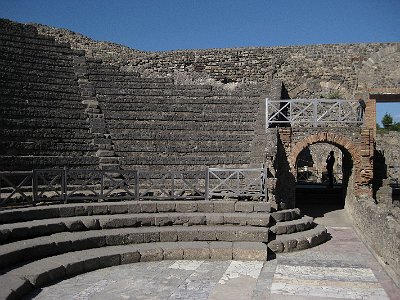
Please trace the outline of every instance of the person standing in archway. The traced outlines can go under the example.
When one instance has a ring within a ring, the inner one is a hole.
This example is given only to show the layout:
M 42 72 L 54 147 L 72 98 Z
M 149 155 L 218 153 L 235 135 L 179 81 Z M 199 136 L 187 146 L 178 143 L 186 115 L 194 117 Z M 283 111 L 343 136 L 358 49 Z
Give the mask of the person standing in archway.
M 333 188 L 333 167 L 335 162 L 334 151 L 330 151 L 330 152 L 326 160 L 326 168 L 328 173 L 329 187 L 332 188 Z

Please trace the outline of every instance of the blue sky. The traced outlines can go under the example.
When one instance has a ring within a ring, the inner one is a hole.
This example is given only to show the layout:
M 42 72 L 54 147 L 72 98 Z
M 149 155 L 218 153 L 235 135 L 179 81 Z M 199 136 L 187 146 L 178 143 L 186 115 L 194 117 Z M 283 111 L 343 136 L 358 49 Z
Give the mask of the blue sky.
M 0 17 L 22 22 L 35 22 L 57 27 L 67 28 L 95 39 L 119 43 L 136 49 L 152 51 L 186 49 L 223 48 L 234 47 L 295 45 L 339 43 L 384 42 L 400 42 L 400 0 L 246 0 L 63 0 L 0 0 Z M 390 112 L 396 121 L 400 121 L 400 104 L 378 105 L 378 121 L 382 118 L 385 111 Z

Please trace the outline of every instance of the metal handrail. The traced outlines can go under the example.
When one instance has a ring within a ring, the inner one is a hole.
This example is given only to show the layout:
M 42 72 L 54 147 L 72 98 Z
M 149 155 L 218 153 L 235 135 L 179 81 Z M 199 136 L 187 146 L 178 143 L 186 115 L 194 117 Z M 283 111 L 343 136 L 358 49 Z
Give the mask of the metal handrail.
M 266 177 L 267 171 L 263 168 L 232 169 L 220 168 L 208 168 L 207 177 L 207 198 L 210 198 L 214 196 L 243 197 L 253 197 L 251 196 L 262 198 L 266 200 L 267 198 Z
M 140 199 L 157 199 L 161 200 L 174 199 L 210 199 L 214 196 L 221 195 L 234 197 L 255 196 L 266 198 L 267 191 L 265 182 L 267 173 L 263 168 L 255 169 L 242 169 L 208 168 L 202 171 L 175 171 L 155 172 L 132 170 L 105 170 L 71 169 L 37 169 L 27 172 L 0 172 L 0 207 L 10 204 L 30 204 L 35 205 L 40 202 L 47 203 L 66 203 L 78 201 L 92 201 Z
M 299 99 L 277 100 L 271 100 L 267 98 L 266 101 L 266 121 L 267 127 L 275 125 L 289 125 L 294 126 L 299 125 L 316 127 L 319 126 L 333 125 L 338 126 L 359 125 L 363 124 L 364 118 L 364 110 L 365 106 L 362 100 L 326 99 Z

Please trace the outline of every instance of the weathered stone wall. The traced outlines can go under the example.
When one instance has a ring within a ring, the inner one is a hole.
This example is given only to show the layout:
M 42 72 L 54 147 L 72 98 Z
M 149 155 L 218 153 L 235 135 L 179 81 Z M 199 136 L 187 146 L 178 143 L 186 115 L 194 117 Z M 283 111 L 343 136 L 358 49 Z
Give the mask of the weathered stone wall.
M 358 97 L 369 89 L 377 86 L 382 87 L 400 87 L 399 63 L 400 51 L 400 43 L 354 44 L 312 45 L 302 46 L 268 47 L 225 49 L 190 50 L 159 52 L 142 52 L 110 43 L 96 42 L 68 30 L 52 28 L 35 24 L 40 32 L 54 36 L 60 41 L 67 42 L 77 49 L 84 49 L 88 54 L 125 69 L 135 71 L 146 77 L 179 77 L 181 73 L 187 74 L 191 78 L 195 78 L 199 82 L 210 79 L 215 82 L 232 83 L 252 82 L 267 83 L 274 79 L 283 81 L 288 91 L 290 98 L 326 97 L 333 93 L 338 93 L 344 98 Z
M 372 198 L 365 198 L 361 197 L 346 202 L 347 210 L 351 216 L 354 224 L 360 235 L 393 279 L 399 287 L 400 285 L 400 207 L 388 206 L 384 204 L 376 204 Z
M 74 68 L 74 57 L 83 56 L 84 52 L 71 49 L 68 45 L 58 43 L 52 38 L 46 36 L 38 35 L 35 27 L 0 20 L 0 170 L 30 170 L 34 168 L 41 168 L 58 166 L 81 167 L 96 167 L 99 161 L 95 156 L 96 146 L 91 143 L 92 138 L 84 111 L 85 106 L 82 102 L 80 90 Z
M 115 155 L 119 160 L 120 166 L 125 169 L 174 170 L 204 170 L 206 166 L 246 167 L 255 162 L 250 159 L 250 155 L 255 132 L 255 126 L 259 104 L 259 94 L 249 91 L 236 89 L 231 91 L 216 87 L 204 85 L 176 85 L 172 79 L 164 78 L 140 78 L 134 77 L 128 72 L 107 67 L 97 62 L 89 63 L 89 79 L 93 84 L 96 94 L 96 98 L 104 115 L 107 128 L 111 138 Z M 257 161 L 257 165 L 261 165 L 262 161 Z
M 38 34 L 35 27 L 3 20 L 0 24 L 0 36 L 2 48 L 0 59 L 3 67 L 0 71 L 1 84 L 0 88 L 1 132 L 0 170 L 30 170 L 34 168 L 61 167 L 87 167 L 109 169 L 119 168 L 160 170 L 165 169 L 203 169 L 207 166 L 243 167 L 262 164 L 263 156 L 253 158 L 253 142 L 261 95 L 255 85 L 243 85 L 230 88 L 220 85 L 177 84 L 173 78 L 140 78 L 136 72 L 105 63 L 97 59 L 84 56 L 84 51 L 71 49 L 69 45 L 56 42 L 54 38 Z M 107 50 L 118 49 L 105 44 Z M 264 125 L 258 124 L 259 130 Z
M 387 133 L 378 133 L 376 137 L 376 150 L 381 152 L 385 159 L 386 169 L 386 174 L 382 174 L 383 176 L 395 179 L 396 177 L 400 182 L 400 155 L 399 148 L 400 136 L 400 132 L 391 131 Z

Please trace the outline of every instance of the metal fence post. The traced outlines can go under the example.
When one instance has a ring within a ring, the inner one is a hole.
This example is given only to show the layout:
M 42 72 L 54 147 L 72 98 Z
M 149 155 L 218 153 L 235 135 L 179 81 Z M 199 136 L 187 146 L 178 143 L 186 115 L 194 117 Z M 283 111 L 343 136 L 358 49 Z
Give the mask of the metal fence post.
M 135 200 L 139 200 L 140 193 L 139 184 L 139 171 L 137 170 L 135 170 Z
M 99 202 L 100 200 L 103 201 L 104 199 L 104 172 L 106 171 L 102 170 L 101 169 L 100 176 L 101 176 L 100 179 L 100 193 Z
M 175 193 L 175 172 L 173 171 L 170 172 L 171 176 L 171 191 L 173 199 L 175 200 L 175 196 L 176 198 Z
M 317 127 L 317 109 L 318 101 L 316 100 L 310 100 L 313 101 L 313 127 Z
M 205 200 L 209 200 L 209 167 L 207 167 L 205 173 Z
M 62 188 L 62 197 L 65 204 L 67 203 L 67 168 L 65 165 L 62 171 L 61 190 Z
M 38 197 L 38 185 L 37 170 L 34 169 L 32 175 L 32 193 L 33 191 L 32 200 L 33 204 L 35 207 Z

